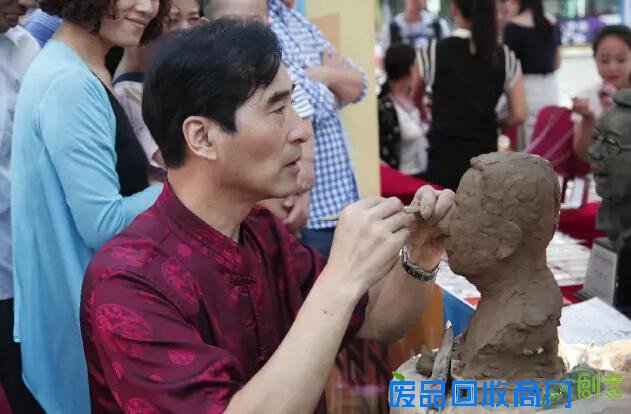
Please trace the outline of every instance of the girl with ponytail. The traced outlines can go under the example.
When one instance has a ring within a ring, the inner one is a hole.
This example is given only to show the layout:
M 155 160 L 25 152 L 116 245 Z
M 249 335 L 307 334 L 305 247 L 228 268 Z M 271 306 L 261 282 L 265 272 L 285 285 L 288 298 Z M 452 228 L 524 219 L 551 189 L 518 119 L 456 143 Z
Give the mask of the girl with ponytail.
M 561 43 L 561 37 L 560 30 L 554 19 L 545 15 L 542 0 L 507 0 L 518 5 L 519 14 L 511 19 L 504 29 L 503 42 L 514 51 L 522 66 L 527 101 L 529 112 L 527 120 L 524 126 L 520 131 L 519 142 L 519 150 L 526 149 L 530 143 L 532 138 L 531 134 L 539 112 L 543 107 L 558 104 L 558 86 L 554 72 L 560 67 L 560 58 L 559 47 Z
M 447 188 L 456 189 L 463 174 L 469 167 L 471 158 L 485 153 L 497 151 L 498 127 L 521 125 L 527 115 L 521 71 L 515 55 L 506 47 L 498 44 L 495 0 L 453 0 L 451 7 L 455 29 L 450 37 L 432 43 L 419 51 L 419 64 L 422 77 L 432 100 L 432 122 L 428 136 L 430 145 L 428 171 L 423 175 L 424 179 Z M 495 110 L 499 99 L 504 92 L 509 98 L 509 115 L 503 119 L 498 119 Z

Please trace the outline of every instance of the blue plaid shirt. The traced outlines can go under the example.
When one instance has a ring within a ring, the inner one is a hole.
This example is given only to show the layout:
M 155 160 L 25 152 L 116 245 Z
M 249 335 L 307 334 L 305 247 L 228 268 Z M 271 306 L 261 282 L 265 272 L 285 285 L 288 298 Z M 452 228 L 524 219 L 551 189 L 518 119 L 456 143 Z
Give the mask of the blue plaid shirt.
M 359 199 L 357 186 L 351 161 L 347 138 L 340 117 L 339 110 L 347 103 L 338 101 L 335 95 L 322 83 L 312 81 L 305 75 L 305 69 L 322 65 L 322 52 L 333 47 L 318 28 L 297 12 L 286 7 L 282 0 L 269 0 L 269 17 L 273 30 L 279 39 L 283 52 L 283 61 L 294 76 L 294 81 L 304 89 L 315 112 L 312 119 L 315 136 L 315 185 L 310 194 L 311 201 L 307 229 L 321 229 L 335 227 L 335 222 L 321 221 L 317 218 L 337 213 L 343 208 Z M 367 89 L 367 81 L 364 75 L 362 92 L 356 101 L 363 99 Z M 352 62 L 348 61 L 349 65 L 356 67 Z

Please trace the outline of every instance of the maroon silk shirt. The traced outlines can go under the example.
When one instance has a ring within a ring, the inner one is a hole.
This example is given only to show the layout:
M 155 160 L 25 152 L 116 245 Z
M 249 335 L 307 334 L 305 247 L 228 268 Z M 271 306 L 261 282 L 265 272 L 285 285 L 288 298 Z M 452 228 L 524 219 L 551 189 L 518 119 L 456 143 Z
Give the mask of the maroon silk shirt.
M 103 247 L 92 260 L 85 275 L 81 301 L 81 326 L 88 369 L 93 414 L 106 413 L 146 414 L 171 413 L 217 414 L 224 411 L 233 395 L 266 363 L 282 341 L 325 263 L 325 259 L 299 243 L 267 210 L 254 209 L 241 226 L 240 243 L 234 242 L 203 222 L 179 201 L 169 186 L 165 185 L 164 190 L 154 206 L 137 217 L 126 230 Z M 363 324 L 367 296 L 355 308 L 345 339 L 351 339 Z M 327 413 L 323 397 L 315 413 Z

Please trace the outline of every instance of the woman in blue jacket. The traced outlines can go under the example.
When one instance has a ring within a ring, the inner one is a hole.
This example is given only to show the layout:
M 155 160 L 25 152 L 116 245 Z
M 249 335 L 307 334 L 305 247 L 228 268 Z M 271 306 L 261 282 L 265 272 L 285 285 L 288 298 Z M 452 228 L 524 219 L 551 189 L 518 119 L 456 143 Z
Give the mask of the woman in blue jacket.
M 63 18 L 63 24 L 35 60 L 25 76 L 17 99 L 12 147 L 12 214 L 15 294 L 15 339 L 21 342 L 24 381 L 47 413 L 80 414 L 90 412 L 87 375 L 79 327 L 79 299 L 84 271 L 95 250 L 119 232 L 137 215 L 155 201 L 161 188 L 148 184 L 146 159 L 121 108 L 111 91 L 111 78 L 105 66 L 105 55 L 114 45 L 129 47 L 157 36 L 169 7 L 168 0 L 44 0 L 40 2 L 43 11 Z

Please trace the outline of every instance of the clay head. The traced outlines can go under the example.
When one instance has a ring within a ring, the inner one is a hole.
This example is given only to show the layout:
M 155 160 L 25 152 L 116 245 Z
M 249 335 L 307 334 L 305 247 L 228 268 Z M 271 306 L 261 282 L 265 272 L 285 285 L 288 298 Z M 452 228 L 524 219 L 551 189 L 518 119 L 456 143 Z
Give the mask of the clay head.
M 440 225 L 447 234 L 445 244 L 451 269 L 456 273 L 467 277 L 475 284 L 476 276 L 492 272 L 516 256 L 533 261 L 545 257 L 545 251 L 557 227 L 560 202 L 560 191 L 557 177 L 550 165 L 545 159 L 533 155 L 518 153 L 490 153 L 471 159 L 471 167 L 461 179 L 456 195 L 456 202 L 445 224 Z
M 614 107 L 604 113 L 598 121 L 595 128 L 588 154 L 591 162 L 597 192 L 603 199 L 612 201 L 617 203 L 631 198 L 631 90 L 623 90 L 614 95 Z

